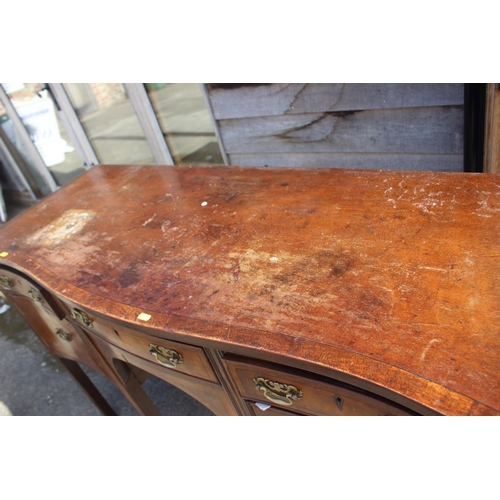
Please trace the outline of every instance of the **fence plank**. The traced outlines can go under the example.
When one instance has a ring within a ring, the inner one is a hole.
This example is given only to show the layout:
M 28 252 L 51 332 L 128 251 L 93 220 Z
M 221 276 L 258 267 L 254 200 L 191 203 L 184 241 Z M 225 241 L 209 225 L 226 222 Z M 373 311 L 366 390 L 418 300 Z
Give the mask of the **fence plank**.
M 304 153 L 337 152 L 418 153 L 438 153 L 457 154 L 462 153 L 463 143 L 463 109 L 459 106 L 451 107 L 414 108 L 385 110 L 373 110 L 353 112 L 289 115 L 219 121 L 220 131 L 226 152 L 230 155 L 238 153 Z
M 370 109 L 383 109 L 451 105 L 463 105 L 464 97 L 464 88 L 463 84 L 346 84 L 303 84 L 297 83 L 289 84 L 206 84 L 207 90 L 216 120 L 238 118 L 336 111 L 346 111 Z

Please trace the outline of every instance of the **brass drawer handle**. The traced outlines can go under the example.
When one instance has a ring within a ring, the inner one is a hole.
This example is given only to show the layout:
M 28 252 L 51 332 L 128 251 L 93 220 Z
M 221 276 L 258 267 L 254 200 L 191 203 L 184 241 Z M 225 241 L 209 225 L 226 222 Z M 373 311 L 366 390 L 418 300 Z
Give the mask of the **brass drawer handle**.
M 71 312 L 72 314 L 73 319 L 78 320 L 87 326 L 93 328 L 93 321 L 89 319 L 89 317 L 82 311 L 76 308 L 73 308 Z
M 4 275 L 0 275 L 0 286 L 5 289 L 8 290 L 12 289 L 14 287 L 14 283 L 13 280 L 8 277 Z
M 73 340 L 73 335 L 71 334 L 66 333 L 65 331 L 61 329 L 57 329 L 55 333 L 59 337 L 63 340 L 69 342 Z
M 149 351 L 151 355 L 155 358 L 157 362 L 165 366 L 172 368 L 176 368 L 179 364 L 183 363 L 183 356 L 179 353 L 174 350 L 168 349 L 164 347 L 153 344 L 149 344 Z
M 302 399 L 303 393 L 294 386 L 272 381 L 261 377 L 257 377 L 253 379 L 256 388 L 263 391 L 266 398 L 270 401 L 279 405 L 286 406 L 292 405 L 293 401 Z
M 30 288 L 28 292 L 28 294 L 34 301 L 38 303 L 42 303 L 43 302 L 43 298 L 40 292 L 37 290 L 33 288 Z

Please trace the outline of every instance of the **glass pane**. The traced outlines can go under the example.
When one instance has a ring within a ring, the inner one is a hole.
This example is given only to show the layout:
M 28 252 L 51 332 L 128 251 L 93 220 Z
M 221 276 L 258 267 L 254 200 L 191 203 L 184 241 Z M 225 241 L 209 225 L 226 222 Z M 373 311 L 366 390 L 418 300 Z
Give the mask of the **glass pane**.
M 167 83 L 146 83 L 145 86 L 175 163 L 192 165 L 201 164 L 224 164 L 217 140 L 212 124 L 199 84 Z
M 22 121 L 45 164 L 54 177 L 58 185 L 63 185 L 84 172 L 83 164 L 74 147 L 56 111 L 54 104 L 47 91 L 43 90 L 45 84 L 39 83 L 11 83 L 2 85 Z M 32 172 L 38 185 L 43 189 L 45 183 L 39 175 L 24 145 L 2 106 L 0 110 L 0 120 L 5 133 L 10 141 L 17 149 Z
M 65 83 L 64 87 L 101 164 L 155 164 L 154 159 L 131 103 L 126 94 L 124 86 L 119 83 Z

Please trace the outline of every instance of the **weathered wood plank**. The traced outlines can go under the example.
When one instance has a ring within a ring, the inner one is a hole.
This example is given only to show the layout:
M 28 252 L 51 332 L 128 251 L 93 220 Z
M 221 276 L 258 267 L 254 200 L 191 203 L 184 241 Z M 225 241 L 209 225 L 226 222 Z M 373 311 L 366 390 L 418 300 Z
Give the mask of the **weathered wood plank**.
M 221 137 L 227 154 L 264 152 L 281 153 L 350 152 L 419 153 L 438 153 L 457 154 L 462 153 L 463 143 L 463 112 L 460 106 L 446 107 L 395 109 L 389 110 L 373 110 L 353 112 L 289 115 L 219 121 Z
M 495 84 L 489 83 L 487 89 L 486 129 L 485 138 L 484 171 L 490 173 L 500 173 L 500 91 L 499 84 Z
M 215 118 L 219 120 L 237 118 L 335 111 L 340 111 L 453 105 L 462 105 L 464 100 L 464 89 L 463 84 L 339 84 L 325 83 L 321 84 L 277 83 L 273 84 L 205 84 L 212 105 Z
M 345 168 L 388 170 L 408 170 L 454 172 L 463 172 L 463 156 L 459 154 L 442 155 L 426 154 L 385 154 L 367 153 L 363 154 L 353 153 L 307 153 L 289 154 L 283 153 L 279 154 L 265 153 L 258 154 L 234 154 L 229 157 L 231 165 L 240 166 L 279 167 Z

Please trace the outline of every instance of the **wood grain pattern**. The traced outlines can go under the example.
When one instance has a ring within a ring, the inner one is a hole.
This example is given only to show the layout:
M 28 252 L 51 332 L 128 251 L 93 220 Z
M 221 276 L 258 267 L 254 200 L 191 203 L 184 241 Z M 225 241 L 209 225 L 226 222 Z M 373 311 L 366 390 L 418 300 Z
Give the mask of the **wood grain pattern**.
M 463 171 L 463 120 L 464 84 L 207 84 L 205 88 L 209 108 L 213 114 L 220 145 L 229 164 L 248 166 L 292 166 L 421 170 Z
M 0 263 L 26 272 L 61 298 L 71 299 L 97 313 L 126 322 L 134 329 L 171 332 L 172 339 L 288 364 L 361 386 L 371 383 L 370 390 L 416 410 L 449 414 L 498 414 L 500 410 L 500 264 L 499 257 L 500 181 L 499 175 L 388 171 L 231 168 L 219 167 L 107 167 L 96 167 L 6 225 L 0 233 L 3 250 L 10 252 Z M 63 214 L 76 210 L 95 213 L 67 238 L 57 225 Z M 142 310 L 153 316 L 146 324 L 136 319 Z M 62 234 L 57 242 L 53 234 Z
M 414 108 L 333 113 L 313 113 L 275 117 L 264 117 L 233 120 L 219 120 L 219 129 L 225 150 L 229 155 L 237 153 L 317 153 L 321 152 L 342 153 L 350 152 L 363 153 L 436 153 L 461 154 L 463 147 L 463 111 L 461 107 Z
M 495 173 L 500 173 L 500 89 L 499 84 L 488 84 L 487 89 L 486 121 L 485 128 L 485 144 L 484 167 L 484 172 Z
M 273 84 L 207 84 L 206 88 L 217 120 L 305 113 L 398 108 L 436 106 L 463 105 L 464 97 L 463 84 L 369 84 L 357 83 L 337 84 L 329 83 L 317 84 L 291 83 L 293 84 L 277 83 Z

